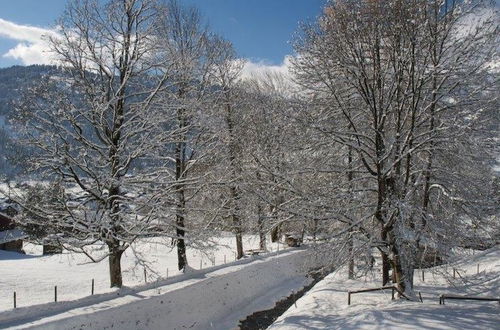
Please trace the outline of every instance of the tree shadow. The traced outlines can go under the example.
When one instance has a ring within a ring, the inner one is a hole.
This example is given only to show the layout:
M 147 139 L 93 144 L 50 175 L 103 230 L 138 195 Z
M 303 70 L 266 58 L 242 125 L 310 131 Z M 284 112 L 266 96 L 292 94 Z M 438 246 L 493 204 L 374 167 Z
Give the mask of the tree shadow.
M 287 317 L 277 325 L 284 323 L 291 328 L 314 329 L 479 329 L 497 329 L 500 322 L 500 315 L 498 306 L 491 304 L 474 304 L 472 308 L 469 303 L 467 306 L 439 306 L 431 305 L 423 307 L 420 304 L 417 309 L 415 305 L 402 306 L 380 310 L 376 310 L 364 311 L 363 313 L 353 312 L 346 315 L 327 315 L 316 313 L 305 315 Z
M 30 255 L 12 251 L 0 250 L 0 261 L 5 260 L 23 260 L 39 258 L 44 257 L 43 255 Z

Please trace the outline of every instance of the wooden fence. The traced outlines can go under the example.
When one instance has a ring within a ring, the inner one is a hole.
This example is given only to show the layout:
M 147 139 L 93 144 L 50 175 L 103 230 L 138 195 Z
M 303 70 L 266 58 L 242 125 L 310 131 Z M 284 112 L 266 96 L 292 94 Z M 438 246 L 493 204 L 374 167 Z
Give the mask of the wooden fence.
M 408 300 L 410 300 L 410 298 L 409 298 L 395 286 L 384 286 L 386 287 L 381 287 L 364 289 L 352 291 L 348 291 L 348 305 L 352 304 L 351 303 L 351 295 L 353 294 L 371 292 L 385 290 L 391 290 L 391 299 L 394 300 L 394 293 L 397 292 L 403 297 Z
M 489 297 L 471 296 L 464 296 L 445 294 L 441 294 L 439 297 L 439 302 L 440 306 L 445 304 L 445 299 L 452 300 L 466 300 L 485 301 L 497 301 L 500 305 L 500 298 Z

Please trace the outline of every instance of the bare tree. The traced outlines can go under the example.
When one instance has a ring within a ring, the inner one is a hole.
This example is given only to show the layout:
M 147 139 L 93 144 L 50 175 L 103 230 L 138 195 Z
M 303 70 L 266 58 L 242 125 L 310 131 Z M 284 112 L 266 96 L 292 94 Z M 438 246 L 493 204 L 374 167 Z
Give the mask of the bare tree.
M 162 92 L 162 96 L 164 104 L 163 111 L 167 117 L 176 118 L 164 129 L 171 130 L 175 128 L 175 143 L 166 145 L 166 155 L 167 168 L 175 167 L 172 179 L 175 189 L 174 207 L 178 264 L 179 269 L 183 269 L 188 263 L 186 252 L 186 242 L 185 238 L 189 225 L 193 226 L 200 221 L 196 217 L 204 218 L 204 212 L 197 208 L 195 200 L 207 186 L 205 178 L 208 174 L 207 170 L 210 156 L 215 144 L 213 135 L 209 129 L 210 113 L 207 109 L 213 104 L 212 100 L 209 76 L 215 58 L 209 41 L 212 36 L 203 24 L 199 11 L 193 7 L 184 7 L 174 0 L 166 2 L 165 9 L 165 14 L 158 27 L 159 38 L 158 43 L 161 50 L 157 55 L 161 60 L 160 70 L 169 78 L 169 87 Z M 193 216 L 193 221 L 187 221 L 189 211 Z M 191 231 L 192 237 L 194 240 L 194 231 Z
M 227 167 L 223 168 L 223 181 L 229 192 L 227 202 L 222 201 L 227 206 L 236 238 L 237 258 L 239 259 L 244 256 L 242 236 L 243 231 L 242 224 L 241 200 L 242 196 L 242 171 L 243 161 L 241 137 L 238 126 L 243 124 L 241 116 L 237 116 L 236 112 L 241 111 L 241 104 L 242 100 L 240 90 L 238 84 L 243 67 L 244 61 L 238 59 L 232 45 L 227 41 L 220 38 L 212 38 L 210 46 L 214 55 L 214 62 L 210 74 L 211 81 L 219 91 L 216 103 L 224 114 L 221 115 L 224 129 L 219 131 L 221 146 Z
M 154 184 L 161 181 L 161 171 L 150 171 L 159 147 L 172 138 L 161 131 L 163 119 L 157 101 L 158 94 L 165 82 L 165 76 L 155 74 L 156 63 L 151 61 L 156 50 L 155 27 L 158 20 L 158 7 L 154 0 L 113 0 L 105 3 L 95 0 L 74 0 L 69 3 L 59 23 L 59 36 L 50 38 L 51 49 L 57 57 L 62 71 L 59 75 L 47 78 L 46 83 L 32 90 L 31 96 L 21 105 L 26 121 L 26 134 L 29 144 L 37 149 L 30 161 L 34 169 L 40 170 L 46 180 L 60 182 L 62 189 L 47 203 L 29 211 L 47 219 L 43 225 L 51 228 L 56 241 L 69 250 L 86 253 L 94 262 L 109 258 L 110 283 L 112 287 L 122 287 L 121 255 L 136 240 L 152 230 L 158 217 L 156 202 L 159 193 L 168 193 Z M 92 255 L 92 244 L 106 243 L 109 253 L 96 257 Z
M 338 150 L 345 150 L 349 166 L 344 167 L 351 193 L 333 196 L 362 196 L 367 202 L 363 207 L 350 202 L 347 206 L 357 210 L 356 218 L 346 221 L 352 229 L 359 231 L 380 250 L 383 261 L 383 284 L 389 281 L 389 263 L 393 270 L 393 281 L 403 289 L 411 290 L 415 253 L 425 236 L 426 244 L 437 244 L 440 231 L 449 226 L 438 219 L 462 202 L 460 207 L 482 204 L 481 194 L 458 197 L 464 172 L 460 171 L 461 177 L 440 170 L 436 162 L 438 158 L 445 162 L 451 161 L 459 150 L 463 164 L 483 155 L 484 136 L 474 135 L 476 149 L 473 157 L 464 143 L 472 127 L 481 128 L 482 122 L 478 120 L 489 106 L 487 92 L 491 90 L 494 79 L 489 78 L 488 64 L 494 53 L 499 24 L 493 19 L 484 19 L 471 28 L 463 24 L 482 8 L 480 2 L 462 4 L 446 1 L 424 1 L 408 3 L 403 1 L 348 1 L 330 1 L 316 26 L 306 27 L 296 44 L 299 55 L 295 62 L 295 71 L 298 82 L 314 95 L 313 102 L 317 112 L 309 118 L 309 125 L 329 137 Z M 464 227 L 464 217 L 456 217 L 453 221 L 458 229 L 452 237 L 458 238 Z M 379 224 L 379 236 L 367 225 L 372 217 Z M 336 213 L 338 218 L 344 218 L 348 215 Z M 448 196 L 448 202 L 442 203 L 443 196 Z M 431 192 L 434 188 L 441 192 L 436 195 Z M 429 224 L 429 218 L 434 224 L 433 229 Z
M 245 173 L 245 180 L 247 189 L 253 196 L 257 212 L 257 226 L 260 238 L 260 245 L 264 249 L 266 233 L 270 233 L 272 242 L 278 241 L 284 224 L 288 221 L 288 226 L 292 223 L 291 219 L 298 220 L 296 216 L 284 213 L 282 209 L 283 205 L 287 200 L 287 189 L 283 184 L 291 164 L 297 161 L 292 156 L 296 149 L 295 142 L 295 132 L 289 122 L 291 118 L 289 116 L 293 101 L 293 87 L 287 77 L 280 73 L 274 72 L 262 72 L 249 79 L 244 81 L 241 88 L 246 91 L 242 105 L 244 114 L 243 120 L 247 124 L 242 129 L 243 147 L 246 152 Z

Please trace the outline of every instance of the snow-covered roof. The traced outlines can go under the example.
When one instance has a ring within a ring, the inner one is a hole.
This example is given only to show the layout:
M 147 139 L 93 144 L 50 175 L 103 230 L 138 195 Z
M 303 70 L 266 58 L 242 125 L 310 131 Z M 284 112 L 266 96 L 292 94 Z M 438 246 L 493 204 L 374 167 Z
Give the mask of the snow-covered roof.
M 28 237 L 25 233 L 18 229 L 10 229 L 12 230 L 8 230 L 2 231 L 0 233 L 0 244 L 8 243 L 9 242 L 22 239 Z

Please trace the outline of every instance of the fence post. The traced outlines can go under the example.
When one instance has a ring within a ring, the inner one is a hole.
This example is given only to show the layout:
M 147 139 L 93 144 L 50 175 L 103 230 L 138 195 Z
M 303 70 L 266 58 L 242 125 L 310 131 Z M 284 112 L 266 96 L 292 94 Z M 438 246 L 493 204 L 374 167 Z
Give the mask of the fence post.
M 394 287 L 392 287 L 391 294 L 391 300 L 392 300 L 396 299 L 394 297 L 395 290 Z
M 91 295 L 94 295 L 94 279 L 92 279 L 91 284 Z
M 226 264 L 226 255 L 224 253 L 224 264 Z
M 477 274 L 479 274 L 479 264 L 477 264 Z
M 58 285 L 54 286 L 54 301 L 57 302 L 57 286 Z
M 424 271 L 423 268 L 421 272 L 422 274 L 422 282 L 425 282 L 425 278 Z
M 13 296 L 14 308 L 17 308 L 16 293 L 16 291 L 14 291 Z
M 423 303 L 423 299 L 422 298 L 420 290 L 419 293 L 419 297 L 421 302 Z
M 143 270 L 144 272 L 144 282 L 147 283 L 147 274 L 145 266 Z
M 352 304 L 351 303 L 351 293 L 352 292 L 348 291 L 348 305 Z
M 453 278 L 456 278 L 456 271 L 454 267 L 453 270 Z

